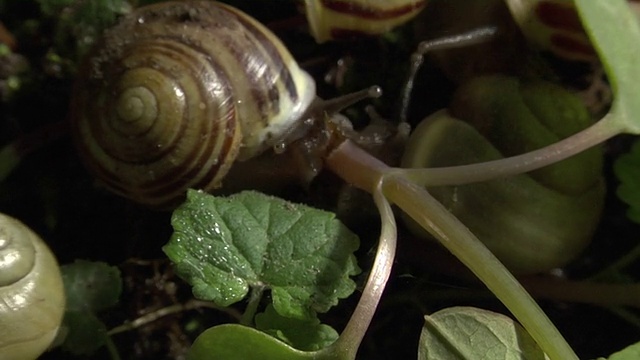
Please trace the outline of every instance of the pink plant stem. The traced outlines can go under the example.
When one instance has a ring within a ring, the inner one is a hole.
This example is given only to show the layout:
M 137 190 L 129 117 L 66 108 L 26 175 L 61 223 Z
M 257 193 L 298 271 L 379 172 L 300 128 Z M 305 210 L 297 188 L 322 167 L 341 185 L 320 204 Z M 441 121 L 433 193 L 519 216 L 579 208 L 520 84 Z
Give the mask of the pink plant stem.
M 524 154 L 497 160 L 474 164 L 448 167 L 421 169 L 394 169 L 393 173 L 402 174 L 415 183 L 425 186 L 459 185 L 483 181 L 525 173 L 554 163 L 563 160 L 601 143 L 624 131 L 616 120 L 614 116 L 608 115 L 590 127 L 567 138 L 546 147 Z
M 337 168 L 343 165 L 356 166 L 357 170 L 352 167 L 349 171 L 333 169 L 340 174 L 356 176 L 350 180 L 368 187 L 367 191 L 372 192 L 381 217 L 381 234 L 374 264 L 358 304 L 344 330 L 337 341 L 331 346 L 331 350 L 340 354 L 341 358 L 350 359 L 355 359 L 360 344 L 371 322 L 391 272 L 396 250 L 397 238 L 397 228 L 391 207 L 382 192 L 382 176 L 384 171 L 388 169 L 387 165 L 363 152 L 364 153 L 350 153 L 346 157 L 363 155 L 353 162 L 343 162 L 334 157 L 334 161 L 328 160 Z

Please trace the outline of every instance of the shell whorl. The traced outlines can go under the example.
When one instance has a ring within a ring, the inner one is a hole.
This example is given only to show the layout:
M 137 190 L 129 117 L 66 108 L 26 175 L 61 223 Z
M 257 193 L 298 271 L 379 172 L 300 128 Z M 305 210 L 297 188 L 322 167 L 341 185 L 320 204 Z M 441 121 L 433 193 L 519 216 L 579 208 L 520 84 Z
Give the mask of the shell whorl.
M 59 268 L 55 258 L 43 241 L 31 230 L 14 218 L 0 214 L 0 359 L 34 359 L 44 352 L 53 340 L 61 323 L 65 305 L 64 289 Z
M 72 105 L 72 120 L 76 141 L 86 164 L 112 191 L 143 204 L 162 207 L 176 202 L 188 188 L 210 190 L 217 187 L 235 159 L 246 160 L 274 145 L 293 127 L 315 97 L 315 87 L 312 79 L 299 68 L 282 43 L 268 30 L 244 13 L 219 3 L 207 1 L 165 2 L 138 9 L 108 31 L 89 57 L 77 84 Z

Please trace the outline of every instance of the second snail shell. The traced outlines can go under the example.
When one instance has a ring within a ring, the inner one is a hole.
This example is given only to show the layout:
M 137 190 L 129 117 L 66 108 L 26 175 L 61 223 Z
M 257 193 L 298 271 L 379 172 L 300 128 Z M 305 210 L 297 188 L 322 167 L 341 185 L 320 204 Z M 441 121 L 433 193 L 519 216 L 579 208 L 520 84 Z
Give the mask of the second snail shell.
M 137 202 L 156 207 L 162 207 L 177 202 L 188 188 L 210 190 L 217 187 L 235 159 L 245 160 L 253 157 L 276 144 L 292 130 L 315 97 L 315 85 L 310 76 L 300 69 L 282 43 L 269 30 L 247 15 L 231 7 L 212 1 L 164 2 L 141 8 L 121 20 L 118 25 L 108 31 L 90 54 L 79 74 L 71 106 L 71 121 L 75 140 L 86 165 L 112 191 Z
M 56 259 L 42 239 L 20 221 L 0 213 L 0 359 L 35 359 L 47 349 L 55 338 L 61 323 L 65 308 L 65 297 L 62 277 Z

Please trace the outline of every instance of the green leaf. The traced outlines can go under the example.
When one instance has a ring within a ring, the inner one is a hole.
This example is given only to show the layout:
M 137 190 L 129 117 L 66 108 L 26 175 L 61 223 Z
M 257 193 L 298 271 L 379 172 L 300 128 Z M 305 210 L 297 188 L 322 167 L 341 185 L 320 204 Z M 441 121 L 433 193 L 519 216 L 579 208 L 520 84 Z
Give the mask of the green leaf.
M 265 313 L 257 314 L 255 318 L 256 328 L 263 331 L 280 340 L 298 349 L 308 351 L 319 350 L 328 346 L 337 340 L 339 335 L 332 327 L 320 323 L 319 319 L 306 320 L 302 320 L 287 318 L 280 315 L 276 312 L 272 305 L 266 306 Z
M 421 335 L 418 356 L 418 360 L 492 360 L 496 359 L 507 360 L 543 360 L 548 359 L 528 333 L 517 323 L 507 316 L 489 311 L 471 307 L 451 307 L 425 317 L 425 323 Z
M 62 327 L 66 332 L 62 348 L 66 351 L 78 355 L 90 355 L 105 344 L 108 340 L 107 330 L 104 324 L 96 317 L 95 313 L 110 308 L 118 302 L 122 289 L 122 284 L 120 272 L 117 268 L 101 262 L 92 262 L 84 260 L 77 260 L 73 263 L 61 266 L 61 270 L 67 299 L 67 306 Z
M 261 331 L 245 326 L 234 324 L 226 324 L 213 327 L 205 331 L 196 339 L 187 356 L 188 360 L 282 360 L 313 359 L 317 357 L 312 353 L 307 353 L 293 348 Z
M 250 287 L 266 287 L 272 290 L 272 296 L 275 309 L 282 316 L 300 319 L 313 319 L 317 312 L 325 312 L 341 298 L 349 296 L 355 288 L 355 283 L 348 277 L 359 272 L 353 252 L 359 245 L 358 238 L 336 219 L 334 214 L 254 192 L 242 192 L 226 198 L 213 196 L 197 191 L 188 191 L 186 202 L 174 211 L 172 221 L 174 233 L 169 242 L 162 249 L 175 264 L 177 273 L 192 285 L 194 296 L 200 299 L 213 301 L 220 306 L 228 306 L 244 298 Z
M 67 330 L 62 349 L 76 355 L 92 355 L 96 350 L 105 345 L 108 338 L 106 326 L 95 316 L 91 313 L 84 311 L 66 311 L 63 321 L 64 326 Z
M 640 41 L 640 28 L 637 18 L 625 0 L 594 1 L 590 0 L 575 0 L 575 5 L 583 22 L 584 27 L 598 52 L 600 59 L 604 66 L 614 93 L 614 102 L 610 112 L 616 125 L 624 128 L 627 132 L 640 134 L 640 104 L 637 100 L 637 95 L 640 91 L 640 68 L 637 64 L 639 60 L 638 45 Z
M 61 268 L 67 300 L 67 311 L 78 311 L 97 312 L 112 307 L 118 302 L 122 289 L 122 283 L 119 269 L 102 262 L 92 262 L 84 260 L 76 260 L 74 263 L 61 266 Z
M 613 167 L 616 177 L 620 180 L 620 184 L 617 189 L 616 193 L 619 198 L 630 206 L 627 212 L 627 217 L 636 223 L 640 223 L 640 141 L 636 141 L 629 152 L 619 157 L 615 162 Z
M 640 342 L 629 346 L 622 350 L 611 355 L 607 360 L 635 360 L 640 359 Z

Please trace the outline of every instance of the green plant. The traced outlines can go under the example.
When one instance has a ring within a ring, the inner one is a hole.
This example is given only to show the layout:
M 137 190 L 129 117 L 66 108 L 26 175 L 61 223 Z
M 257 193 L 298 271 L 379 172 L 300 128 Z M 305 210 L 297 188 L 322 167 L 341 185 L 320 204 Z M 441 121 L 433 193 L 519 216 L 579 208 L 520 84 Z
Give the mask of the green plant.
M 306 269 L 329 266 L 320 262 L 301 267 L 279 264 L 282 272 L 256 272 L 263 256 L 271 259 L 273 252 L 251 254 L 222 244 L 202 241 L 190 252 L 201 255 L 194 260 L 184 256 L 174 242 L 185 243 L 178 234 L 165 249 L 177 264 L 176 269 L 196 286 L 197 296 L 214 300 L 216 304 L 189 300 L 162 286 L 164 278 L 172 279 L 170 271 L 154 269 L 154 277 L 145 278 L 141 291 L 153 293 L 149 300 L 157 307 L 139 308 L 139 298 L 125 295 L 121 303 L 132 306 L 123 326 L 113 319 L 109 326 L 98 326 L 97 346 L 106 345 L 113 359 L 119 356 L 113 342 L 117 334 L 126 331 L 141 335 L 146 328 L 160 327 L 165 315 L 188 314 L 190 310 L 214 307 L 243 325 L 220 325 L 206 331 L 196 342 L 191 354 L 194 359 L 205 358 L 215 351 L 224 351 L 224 356 L 246 358 L 247 354 L 236 350 L 259 350 L 262 359 L 270 350 L 274 358 L 354 358 L 366 330 L 371 328 L 373 314 L 380 303 L 383 290 L 390 275 L 395 252 L 396 226 L 389 202 L 400 207 L 422 227 L 429 231 L 468 266 L 510 310 L 551 359 L 577 358 L 554 326 L 513 276 L 496 261 L 492 254 L 437 201 L 426 191 L 425 187 L 460 184 L 510 176 L 542 167 L 578 153 L 620 133 L 637 133 L 639 129 L 634 117 L 639 113 L 632 99 L 639 70 L 633 67 L 635 57 L 634 46 L 640 36 L 637 25 L 622 1 L 596 2 L 586 0 L 577 2 L 587 28 L 600 53 L 615 93 L 615 101 L 608 115 L 591 127 L 545 148 L 521 155 L 480 164 L 421 170 L 391 168 L 346 140 L 327 159 L 328 168 L 349 182 L 373 194 L 382 218 L 382 230 L 377 254 L 359 303 L 349 321 L 327 321 L 345 329 L 339 334 L 324 323 L 326 317 L 343 310 L 332 308 L 339 298 L 347 297 L 356 286 L 349 276 L 358 273 L 352 254 L 358 244 L 343 225 L 337 225 L 339 235 L 331 237 L 342 268 L 333 272 L 336 283 L 324 278 L 322 283 L 283 289 L 278 282 L 287 281 L 287 277 L 262 277 L 257 275 L 301 274 Z M 76 165 L 77 158 L 59 155 L 72 152 L 56 142 L 50 154 L 33 154 L 40 160 L 24 161 L 25 149 L 32 150 L 33 142 L 16 141 L 2 149 L 0 169 L 4 181 L 0 199 L 17 213 L 36 219 L 65 262 L 88 255 L 82 252 L 92 247 L 91 256 L 107 256 L 107 248 L 116 250 L 108 260 L 126 269 L 126 259 L 142 255 L 146 257 L 163 256 L 157 249 L 167 236 L 167 214 L 154 214 L 94 190 L 90 181 Z M 443 358 L 451 348 L 469 356 L 469 346 L 461 339 L 444 335 L 461 333 L 470 324 L 509 343 L 534 344 L 518 326 L 502 317 L 466 308 L 458 308 L 429 315 L 423 331 L 420 356 Z M 521 281 L 534 295 L 569 301 L 585 301 L 609 306 L 634 304 L 637 285 L 611 283 L 613 279 L 620 281 L 619 269 L 636 260 L 637 250 L 593 278 L 581 281 L 546 281 L 537 277 Z M 209 213 L 218 211 L 199 206 L 210 201 L 226 203 L 226 199 L 206 200 L 193 192 L 190 201 L 175 214 L 176 234 L 182 233 L 196 222 L 201 229 L 212 231 L 227 223 L 211 219 Z M 81 297 L 103 296 L 106 302 L 78 301 L 72 310 L 75 318 L 96 325 L 96 312 L 108 310 L 119 296 L 117 281 L 106 286 L 111 289 L 110 296 L 85 294 Z M 198 313 L 175 327 L 192 337 L 209 324 L 205 313 Z M 219 254 L 252 256 L 251 261 L 237 256 L 236 268 L 216 259 L 212 271 L 208 246 L 229 250 Z M 268 204 L 297 212 L 301 209 L 297 204 L 268 198 L 260 200 L 248 208 L 257 209 Z M 49 58 L 47 63 L 73 72 L 74 62 L 66 56 Z M 312 240 L 296 246 L 311 248 L 321 238 L 302 227 L 296 233 Z M 66 166 L 48 169 L 48 155 L 60 156 Z M 67 245 L 57 237 L 66 231 L 82 241 Z M 247 292 L 247 282 L 251 288 L 245 312 L 238 314 L 239 301 Z M 294 216 L 280 214 L 266 224 L 284 224 Z M 40 84 L 35 75 L 13 94 L 18 96 L 32 84 Z M 314 329 L 303 337 L 297 337 L 288 330 L 301 328 Z M 123 274 L 124 284 L 136 282 L 136 271 Z M 210 281 L 206 273 L 213 273 L 218 289 L 212 292 Z M 541 350 L 532 346 L 523 351 L 541 357 Z M 231 216 L 231 220 L 244 221 L 245 215 L 256 220 L 256 214 Z M 78 353 L 94 351 L 76 348 L 71 341 L 68 350 Z M 32 168 L 42 171 L 42 176 L 25 175 Z M 624 197 L 633 204 L 633 190 L 626 190 Z M 23 194 L 19 182 L 26 182 L 29 200 Z M 246 202 L 249 195 L 243 193 L 232 198 Z M 400 43 L 403 38 L 394 33 L 387 38 Z M 333 215 L 323 213 L 324 221 L 334 223 Z M 75 54 L 76 45 L 59 54 Z M 326 292 L 316 292 L 318 284 L 327 285 Z M 98 223 L 110 231 L 94 231 Z M 304 199 L 307 195 L 287 194 L 293 198 Z M 516 335 L 508 341 L 504 329 Z M 619 173 L 632 174 L 632 165 Z M 433 342 L 433 333 L 446 342 Z M 625 180 L 628 189 L 633 183 L 629 175 Z M 446 349 L 434 355 L 428 355 L 433 349 Z M 363 236 L 359 242 L 373 246 Z M 272 248 L 276 253 L 288 247 Z M 302 282 L 315 281 L 299 276 Z M 199 215 L 188 214 L 187 207 Z M 229 322 L 218 318 L 213 323 Z M 368 257 L 357 254 L 361 261 Z M 457 328 L 450 323 L 464 324 Z

